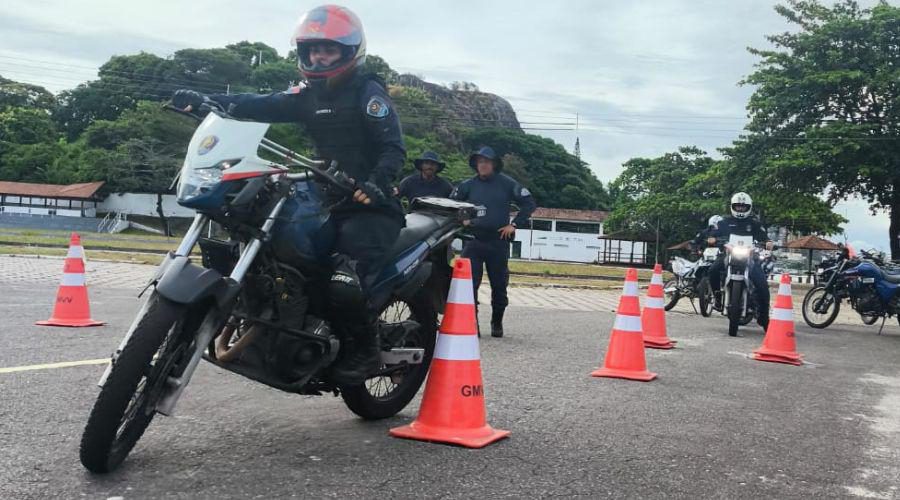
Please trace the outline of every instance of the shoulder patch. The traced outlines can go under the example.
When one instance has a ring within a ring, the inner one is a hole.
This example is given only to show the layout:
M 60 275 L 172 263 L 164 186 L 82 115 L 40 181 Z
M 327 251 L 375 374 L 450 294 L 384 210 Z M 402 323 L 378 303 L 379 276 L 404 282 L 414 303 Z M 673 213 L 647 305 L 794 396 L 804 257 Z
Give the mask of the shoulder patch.
M 526 188 L 524 187 L 522 187 L 520 192 L 520 196 L 529 196 L 531 195 L 530 191 Z
M 367 115 L 377 118 L 383 118 L 389 115 L 390 111 L 390 107 L 382 97 L 375 95 L 370 98 L 366 106 L 366 111 Z

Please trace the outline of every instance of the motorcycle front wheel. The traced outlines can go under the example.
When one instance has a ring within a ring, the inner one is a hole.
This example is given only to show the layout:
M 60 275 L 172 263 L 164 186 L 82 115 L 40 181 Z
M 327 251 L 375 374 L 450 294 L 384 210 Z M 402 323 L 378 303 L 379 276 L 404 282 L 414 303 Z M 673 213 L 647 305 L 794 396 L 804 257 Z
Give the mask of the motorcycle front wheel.
M 710 317 L 712 313 L 714 305 L 714 297 L 711 285 L 709 281 L 708 277 L 703 277 L 698 286 L 698 297 L 700 314 L 704 317 Z
M 434 308 L 434 303 L 427 288 L 423 288 L 414 298 L 408 300 L 397 299 L 388 304 L 381 313 L 379 320 L 386 323 L 392 323 L 412 320 L 419 324 L 419 328 L 407 334 L 400 345 L 383 346 L 386 348 L 399 347 L 424 349 L 424 357 L 421 363 L 396 367 L 382 366 L 381 370 L 385 373 L 373 376 L 360 385 L 341 388 L 341 395 L 346 405 L 352 412 L 366 420 L 384 419 L 395 415 L 405 408 L 418 392 L 427 375 L 434 351 L 437 325 L 437 315 Z
M 671 310 L 677 303 L 680 299 L 681 295 L 678 288 L 678 284 L 675 279 L 671 279 L 665 282 L 664 287 L 665 303 L 664 307 L 665 311 Z
M 814 287 L 808 291 L 803 300 L 802 307 L 802 314 L 805 322 L 811 327 L 817 329 L 822 329 L 831 325 L 838 315 L 840 308 L 840 300 L 823 287 Z
M 732 337 L 736 337 L 741 323 L 744 318 L 743 301 L 744 285 L 742 281 L 732 281 L 729 285 L 729 304 L 727 304 L 727 314 L 729 321 L 728 335 Z
M 82 436 L 80 447 L 80 459 L 85 468 L 94 473 L 106 473 L 115 469 L 123 462 L 151 422 L 165 382 L 187 350 L 190 339 L 182 335 L 186 308 L 154 293 L 148 300 L 147 306 L 132 335 L 118 356 L 106 381 L 92 409 Z

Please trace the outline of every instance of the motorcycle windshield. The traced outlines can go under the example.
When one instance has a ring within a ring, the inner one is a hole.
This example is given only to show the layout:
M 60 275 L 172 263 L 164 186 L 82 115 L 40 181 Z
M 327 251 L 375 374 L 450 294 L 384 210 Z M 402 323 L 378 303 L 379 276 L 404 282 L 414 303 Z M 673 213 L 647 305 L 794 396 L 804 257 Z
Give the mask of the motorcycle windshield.
M 221 182 L 280 172 L 279 166 L 258 157 L 257 152 L 260 143 L 269 128 L 269 124 L 228 119 L 211 113 L 207 116 L 196 130 L 190 142 L 179 179 L 177 191 L 177 201 L 181 204 L 193 201 L 214 189 Z

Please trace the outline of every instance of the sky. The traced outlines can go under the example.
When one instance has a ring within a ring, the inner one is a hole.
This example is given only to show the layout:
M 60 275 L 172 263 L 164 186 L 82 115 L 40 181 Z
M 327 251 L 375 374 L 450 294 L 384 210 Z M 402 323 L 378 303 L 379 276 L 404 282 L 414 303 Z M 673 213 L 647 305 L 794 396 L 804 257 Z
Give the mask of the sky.
M 343 4 L 357 13 L 365 25 L 369 53 L 380 55 L 397 71 L 413 73 L 435 83 L 469 81 L 510 101 L 524 125 L 572 150 L 578 136 L 583 158 L 601 181 L 608 182 L 620 174 L 622 162 L 635 157 L 654 157 L 692 144 L 712 154 L 736 138 L 747 121 L 744 107 L 753 88 L 737 84 L 752 71 L 757 60 L 745 47 L 769 47 L 765 36 L 790 29 L 769 0 L 674 0 L 521 2 L 507 1 L 346 0 Z M 267 0 L 222 2 L 210 0 L 140 2 L 96 0 L 6 0 L 0 6 L 0 76 L 40 84 L 56 92 L 95 77 L 94 69 L 112 56 L 146 51 L 164 56 L 183 48 L 213 48 L 242 40 L 261 41 L 286 54 L 296 20 L 303 11 L 319 3 Z M 835 208 L 852 221 L 844 226 L 846 239 L 858 247 L 887 249 L 887 214 L 869 215 L 865 202 L 850 199 Z M 872 5 L 875 0 L 862 0 L 861 5 Z M 46 69 L 54 61 L 59 69 Z

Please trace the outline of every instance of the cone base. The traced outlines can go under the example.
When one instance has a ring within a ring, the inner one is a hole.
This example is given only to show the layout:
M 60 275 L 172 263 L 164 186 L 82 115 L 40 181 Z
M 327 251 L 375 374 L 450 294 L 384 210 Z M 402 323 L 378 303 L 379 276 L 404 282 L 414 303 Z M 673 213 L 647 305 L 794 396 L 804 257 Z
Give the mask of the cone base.
M 788 364 L 799 366 L 803 364 L 803 362 L 799 355 L 789 356 L 782 356 L 777 354 L 764 352 L 760 351 L 755 351 L 752 357 L 755 360 Z
M 494 429 L 488 425 L 479 428 L 469 429 L 462 429 L 427 426 L 416 421 L 408 425 L 389 429 L 389 435 L 400 438 L 455 445 L 478 449 L 510 436 L 510 431 Z
M 35 322 L 35 325 L 44 326 L 80 327 L 88 327 L 105 325 L 105 322 L 91 319 L 82 319 L 72 320 L 53 318 L 47 320 Z
M 644 348 L 663 349 L 671 349 L 675 348 L 674 342 L 666 338 L 654 338 L 652 339 L 644 338 Z
M 619 378 L 640 381 L 653 381 L 657 376 L 657 374 L 645 370 L 639 371 L 616 369 L 602 367 L 589 374 L 594 377 Z

